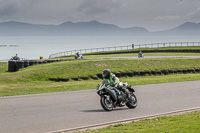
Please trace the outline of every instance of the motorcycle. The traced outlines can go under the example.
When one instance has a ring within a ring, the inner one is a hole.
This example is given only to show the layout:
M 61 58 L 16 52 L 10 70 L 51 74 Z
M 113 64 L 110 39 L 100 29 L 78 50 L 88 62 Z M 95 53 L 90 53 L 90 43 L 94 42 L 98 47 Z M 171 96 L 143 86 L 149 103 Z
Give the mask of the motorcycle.
M 138 58 L 144 58 L 144 54 L 142 53 L 138 53 Z
M 76 53 L 75 58 L 76 59 L 83 59 L 83 56 L 81 54 L 77 55 Z
M 18 57 L 13 57 L 9 60 L 20 60 L 20 58 Z
M 105 84 L 97 85 L 97 93 L 100 97 L 100 101 L 102 108 L 106 111 L 112 111 L 114 107 L 124 107 L 126 105 L 127 107 L 132 109 L 136 107 L 137 105 L 137 99 L 135 95 L 134 94 L 135 90 L 129 86 L 127 85 L 129 84 L 125 83 L 120 82 L 119 86 L 129 90 L 129 99 L 124 92 L 109 85 Z

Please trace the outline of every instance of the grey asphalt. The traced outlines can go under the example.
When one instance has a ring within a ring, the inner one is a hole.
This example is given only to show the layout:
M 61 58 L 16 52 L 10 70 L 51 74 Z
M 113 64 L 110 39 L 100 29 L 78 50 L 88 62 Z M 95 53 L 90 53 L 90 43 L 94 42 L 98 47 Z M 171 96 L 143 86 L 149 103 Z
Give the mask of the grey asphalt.
M 105 112 L 102 108 L 100 104 L 100 99 L 95 90 L 76 91 L 56 93 L 42 94 L 19 96 L 8 97 L 4 97 L 0 98 L 0 133 L 39 133 L 50 132 L 65 129 L 73 128 L 114 121 L 133 118 L 141 117 L 174 111 L 192 108 L 200 107 L 200 81 L 191 81 L 189 82 L 184 82 L 170 83 L 158 84 L 135 86 L 136 93 L 135 93 L 138 99 L 138 106 L 134 109 L 128 109 L 127 107 L 119 108 L 114 109 L 112 112 Z

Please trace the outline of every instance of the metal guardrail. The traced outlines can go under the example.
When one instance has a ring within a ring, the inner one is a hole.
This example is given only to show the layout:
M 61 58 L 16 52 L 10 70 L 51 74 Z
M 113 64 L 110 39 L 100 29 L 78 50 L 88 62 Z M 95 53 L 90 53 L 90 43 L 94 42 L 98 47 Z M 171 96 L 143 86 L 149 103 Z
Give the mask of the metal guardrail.
M 166 43 L 160 43 L 144 44 L 140 44 L 136 45 L 136 44 L 121 46 L 109 47 L 98 48 L 84 49 L 74 50 L 61 52 L 55 53 L 50 55 L 49 58 L 53 58 L 57 57 L 66 56 L 75 55 L 78 51 L 81 54 L 91 53 L 100 52 L 114 51 L 127 50 L 133 49 L 148 48 L 152 48 L 169 47 L 177 47 L 194 46 L 200 46 L 200 42 L 168 42 Z

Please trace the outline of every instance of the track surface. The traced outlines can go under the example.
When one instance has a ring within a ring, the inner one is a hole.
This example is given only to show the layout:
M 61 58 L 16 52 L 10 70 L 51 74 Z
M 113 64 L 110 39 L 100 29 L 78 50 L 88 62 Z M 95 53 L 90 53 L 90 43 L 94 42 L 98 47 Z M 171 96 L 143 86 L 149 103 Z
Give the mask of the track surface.
M 101 107 L 99 99 L 100 99 L 95 90 L 78 91 L 57 93 L 41 94 L 22 96 L 4 97 L 0 98 L 0 133 L 24 133 L 22 132 L 30 133 L 39 133 L 48 132 L 65 129 L 74 128 L 82 126 L 86 126 L 96 124 L 127 119 L 152 115 L 185 109 L 191 108 L 200 107 L 200 81 L 191 81 L 189 82 L 183 82 L 171 83 L 148 85 L 135 86 L 136 93 L 135 93 L 138 99 L 138 106 L 134 109 L 128 109 L 127 107 L 114 109 L 112 112 L 105 112 Z

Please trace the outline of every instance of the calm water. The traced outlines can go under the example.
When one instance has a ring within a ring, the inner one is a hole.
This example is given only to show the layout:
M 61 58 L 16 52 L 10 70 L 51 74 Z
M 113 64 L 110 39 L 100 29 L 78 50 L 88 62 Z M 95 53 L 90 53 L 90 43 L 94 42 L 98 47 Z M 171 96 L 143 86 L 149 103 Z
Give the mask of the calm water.
M 200 42 L 200 37 L 196 36 L 192 37 L 155 37 L 157 36 L 149 37 L 142 37 L 120 36 L 122 37 L 116 36 L 111 36 L 107 37 L 103 36 L 100 37 L 96 36 L 76 36 L 74 37 L 0 37 L 0 60 L 9 59 L 16 54 L 20 57 L 28 59 L 39 59 L 40 56 L 44 56 L 44 58 L 48 58 L 50 54 L 66 51 L 73 50 L 92 48 L 110 47 L 115 46 L 119 46 L 135 44 L 147 44 L 154 43 L 175 42 Z

